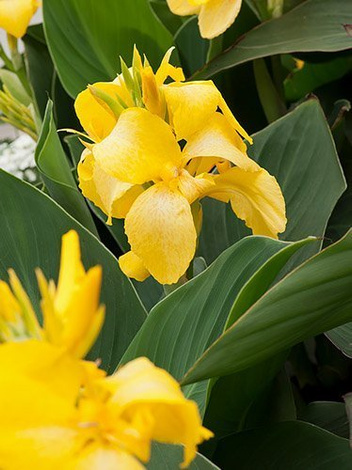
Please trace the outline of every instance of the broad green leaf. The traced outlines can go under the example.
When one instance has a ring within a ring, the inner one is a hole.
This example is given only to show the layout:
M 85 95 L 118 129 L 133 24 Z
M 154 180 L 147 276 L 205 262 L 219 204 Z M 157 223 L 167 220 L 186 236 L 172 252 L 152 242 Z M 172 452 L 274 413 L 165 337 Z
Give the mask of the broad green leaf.
M 338 327 L 326 333 L 326 335 L 334 345 L 344 353 L 347 357 L 352 358 L 352 324 L 351 322 L 344 325 Z
M 288 421 L 283 423 L 264 427 L 251 431 L 245 432 L 223 439 L 217 449 L 215 460 L 222 470 L 251 470 L 255 469 L 286 470 L 330 470 L 334 469 L 343 470 L 350 470 L 352 466 L 352 453 L 347 440 L 336 436 L 316 426 L 298 421 Z
M 187 77 L 193 74 L 194 72 L 205 64 L 209 45 L 210 42 L 200 37 L 197 17 L 192 17 L 182 25 L 182 26 L 175 35 L 175 43 L 177 47 L 184 72 Z
M 226 375 L 246 369 L 304 340 L 352 320 L 352 298 L 350 294 L 352 278 L 352 230 L 343 239 L 307 261 L 274 286 L 238 319 L 202 356 L 186 375 L 182 383 L 187 384 L 208 378 Z
M 263 237 L 249 237 L 241 241 L 226 251 L 208 268 L 199 275 L 166 297 L 153 308 L 141 330 L 134 340 L 123 358 L 124 363 L 136 357 L 144 355 L 150 358 L 153 362 L 169 371 L 176 379 L 181 379 L 186 372 L 203 353 L 222 333 L 234 300 L 248 279 L 265 263 L 271 258 L 277 256 L 281 258 L 281 267 L 293 253 L 307 241 L 290 244 Z M 195 392 L 191 387 L 189 394 Z
M 265 22 L 237 40 L 234 45 L 212 60 L 195 75 L 197 79 L 210 77 L 221 71 L 255 59 L 284 53 L 317 51 L 324 52 L 332 52 L 346 50 L 351 48 L 351 38 L 343 26 L 352 23 L 352 11 L 349 1 L 343 0 L 308 0 L 279 18 Z
M 152 8 L 158 17 L 168 30 L 174 35 L 183 24 L 183 17 L 173 14 L 164 0 L 149 0 Z
M 183 460 L 183 450 L 181 447 L 173 445 L 166 445 L 155 443 L 152 449 L 152 456 L 150 461 L 147 466 L 147 470 L 175 470 L 179 468 Z M 218 467 L 203 456 L 201 454 L 197 453 L 196 457 L 187 468 L 190 470 L 220 470 Z
M 157 66 L 166 51 L 172 44 L 172 36 L 154 14 L 148 0 L 44 0 L 43 5 L 45 30 L 50 52 L 62 83 L 67 92 L 74 97 L 90 83 L 101 81 L 108 81 L 114 79 L 119 71 L 119 56 L 122 56 L 127 64 L 131 62 L 134 43 L 138 47 L 141 53 L 145 53 L 152 65 Z
M 25 55 L 28 73 L 30 81 L 40 115 L 44 118 L 48 97 L 52 97 L 52 90 L 54 74 L 54 67 L 46 44 L 42 25 L 36 25 L 30 27 L 23 39 L 25 48 Z
M 37 308 L 39 303 L 39 294 L 34 269 L 39 266 L 46 276 L 57 281 L 59 269 L 59 258 L 62 235 L 72 228 L 79 233 L 81 243 L 83 260 L 86 269 L 95 265 L 103 265 L 103 281 L 101 301 L 106 305 L 106 320 L 101 334 L 91 354 L 92 359 L 101 358 L 103 366 L 107 371 L 113 371 L 122 355 L 145 319 L 145 311 L 130 281 L 120 270 L 116 258 L 88 231 L 45 194 L 31 186 L 6 173 L 0 171 L 0 225 L 1 229 L 0 246 L 1 261 L 0 268 L 0 279 L 7 279 L 7 269 L 14 268 Z
M 336 57 L 327 62 L 317 63 L 305 63 L 302 69 L 291 72 L 284 82 L 285 90 L 285 96 L 288 101 L 295 101 L 300 99 L 309 93 L 313 92 L 317 88 L 323 85 L 339 79 L 349 72 L 352 68 L 352 57 Z
M 314 402 L 310 403 L 300 411 L 298 418 L 302 421 L 308 422 L 339 436 L 348 439 L 349 435 L 349 423 L 344 403 L 334 402 L 322 401 L 320 402 Z
M 253 136 L 254 144 L 249 149 L 250 156 L 276 177 L 282 189 L 286 201 L 288 222 L 286 230 L 281 238 L 287 240 L 297 240 L 312 235 L 323 238 L 328 220 L 337 201 L 345 189 L 345 182 L 332 137 L 319 103 L 315 99 L 305 102 L 287 115 Z M 219 202 L 206 199 L 203 203 L 204 218 L 198 253 L 205 258 L 208 263 L 212 262 L 224 249 L 250 233 L 242 221 L 237 219 L 229 206 Z M 318 246 L 310 246 L 300 252 L 300 260 L 307 258 L 317 250 Z
M 85 201 L 78 189 L 70 168 L 66 155 L 61 145 L 54 122 L 52 112 L 52 102 L 49 101 L 47 107 L 40 136 L 35 154 L 36 163 L 45 184 L 51 196 L 66 210 L 93 233 L 96 233 L 95 225 Z

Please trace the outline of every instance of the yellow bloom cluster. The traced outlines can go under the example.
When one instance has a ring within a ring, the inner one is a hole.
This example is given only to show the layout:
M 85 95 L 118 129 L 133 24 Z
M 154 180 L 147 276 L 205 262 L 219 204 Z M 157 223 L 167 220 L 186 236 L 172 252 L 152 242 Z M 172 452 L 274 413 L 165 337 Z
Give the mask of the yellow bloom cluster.
M 41 0 L 0 0 L 0 28 L 5 29 L 8 33 L 17 38 L 21 38 L 25 34 L 32 17 L 41 4 Z
M 179 384 L 165 371 L 156 367 L 146 358 L 139 358 L 122 367 L 109 377 L 93 363 L 80 359 L 90 348 L 102 324 L 104 309 L 99 306 L 101 270 L 98 266 L 85 272 L 81 262 L 78 235 L 72 231 L 64 236 L 59 279 L 57 290 L 52 280 L 48 284 L 39 270 L 38 275 L 42 298 L 43 327 L 39 326 L 29 299 L 14 272 L 10 272 L 10 287 L 2 281 L 0 285 L 0 405 L 1 410 L 0 429 L 0 461 L 2 470 L 20 470 L 31 468 L 38 470 L 143 470 L 144 465 L 150 458 L 152 440 L 168 443 L 184 445 L 184 466 L 188 465 L 195 456 L 198 444 L 212 436 L 211 432 L 202 427 L 197 405 L 183 396 Z
M 76 112 L 84 129 L 94 143 L 87 145 L 77 169 L 83 194 L 107 214 L 109 224 L 112 218 L 125 218 L 125 231 L 132 250 L 120 258 L 120 265 L 125 274 L 140 281 L 151 275 L 162 284 L 175 284 L 187 269 L 195 254 L 202 217 L 200 199 L 208 196 L 224 202 L 230 202 L 233 210 L 255 234 L 275 237 L 285 230 L 286 223 L 284 199 L 276 179 L 248 157 L 246 145 L 241 136 L 251 143 L 251 139 L 232 114 L 221 94 L 212 81 L 185 82 L 182 70 L 171 65 L 169 61 L 172 50 L 168 51 L 155 74 L 146 57 L 143 63 L 136 48 L 131 69 L 122 62 L 122 72 L 112 83 L 96 83 L 78 95 L 75 105 Z M 174 80 L 166 84 L 167 79 Z
M 199 28 L 202 37 L 205 38 L 211 39 L 218 36 L 228 29 L 234 22 L 241 8 L 242 0 L 167 0 L 170 9 L 174 14 L 182 16 L 194 15 L 194 14 L 198 15 Z

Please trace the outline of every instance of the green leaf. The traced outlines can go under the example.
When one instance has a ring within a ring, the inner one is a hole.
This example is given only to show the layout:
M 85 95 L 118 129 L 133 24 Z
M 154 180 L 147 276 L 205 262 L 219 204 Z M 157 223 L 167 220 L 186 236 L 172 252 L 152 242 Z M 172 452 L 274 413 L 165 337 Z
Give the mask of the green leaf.
M 36 163 L 45 184 L 51 196 L 66 210 L 93 233 L 96 234 L 95 226 L 85 201 L 78 189 L 73 176 L 65 153 L 61 145 L 54 122 L 52 112 L 53 103 L 49 101 L 47 107 L 41 132 L 35 154 Z
M 326 335 L 335 346 L 344 353 L 347 357 L 352 358 L 352 324 L 351 322 L 344 325 L 338 327 L 326 333 Z
M 48 97 L 52 97 L 52 89 L 54 74 L 54 67 L 46 44 L 42 25 L 36 25 L 30 27 L 23 39 L 25 47 L 25 55 L 27 68 L 30 81 L 36 101 L 38 109 L 42 118 L 44 118 Z
M 352 230 L 343 239 L 307 261 L 274 286 L 238 319 L 201 357 L 185 376 L 183 383 L 187 384 L 208 378 L 226 375 L 246 369 L 304 340 L 352 320 L 352 298 L 350 294 L 352 278 Z
M 192 17 L 183 24 L 176 34 L 174 39 L 179 52 L 179 54 L 184 72 L 187 77 L 194 73 L 194 72 L 205 64 L 209 45 L 210 42 L 200 37 L 197 17 Z
M 246 281 L 265 263 L 271 258 L 276 256 L 281 259 L 281 267 L 293 253 L 308 241 L 290 244 L 263 237 L 249 237 L 241 241 L 226 251 L 208 268 L 195 278 L 179 288 L 156 305 L 152 310 L 139 333 L 131 344 L 122 361 L 124 363 L 138 356 L 146 356 L 159 366 L 165 368 L 177 379 L 181 379 L 187 371 L 210 345 L 219 337 L 223 330 L 233 303 Z M 188 393 L 193 393 L 192 387 Z
M 45 31 L 50 52 L 62 83 L 67 92 L 74 97 L 90 83 L 113 80 L 119 71 L 119 56 L 123 57 L 126 63 L 131 63 L 134 43 L 138 47 L 141 53 L 145 53 L 152 65 L 157 66 L 166 51 L 172 44 L 172 36 L 154 14 L 147 0 L 44 0 L 43 5 Z
M 155 443 L 152 449 L 152 456 L 150 461 L 147 466 L 147 470 L 174 470 L 179 468 L 183 460 L 183 450 L 180 446 L 170 445 L 166 445 Z M 203 456 L 201 454 L 197 453 L 196 457 L 189 466 L 187 470 L 220 470 L 218 467 Z
M 319 103 L 313 99 L 304 103 L 287 115 L 253 136 L 254 144 L 249 149 L 250 156 L 276 177 L 282 189 L 286 201 L 288 222 L 286 230 L 281 238 L 287 240 L 298 240 L 311 235 L 323 238 L 328 220 L 336 203 L 346 187 L 344 178 L 330 131 Z M 205 258 L 208 263 L 212 262 L 224 249 L 250 233 L 242 221 L 238 220 L 229 206 L 217 201 L 206 199 L 202 202 L 204 217 L 198 253 Z M 319 246 L 310 246 L 300 252 L 300 258 L 295 262 L 301 261 L 316 252 Z
M 221 71 L 255 59 L 284 53 L 317 51 L 326 52 L 342 51 L 351 48 L 351 39 L 344 27 L 345 24 L 352 24 L 352 12 L 349 2 L 345 0 L 308 0 L 279 18 L 268 21 L 253 29 L 235 42 L 233 46 L 212 60 L 195 75 L 197 79 L 210 77 Z
M 297 421 L 290 421 L 245 432 L 223 439 L 217 450 L 215 457 L 222 470 L 232 470 L 234 460 L 236 464 L 236 470 L 268 469 L 273 470 L 296 470 L 300 469 L 309 470 L 349 470 L 352 466 L 352 454 L 347 440 L 334 435 L 313 425 Z
M 339 79 L 349 72 L 352 68 L 352 57 L 336 57 L 330 61 L 314 64 L 316 63 L 305 63 L 302 69 L 294 71 L 287 77 L 284 83 L 285 89 L 285 96 L 288 101 L 295 101 L 300 99 L 309 93 L 313 92 L 317 88 L 323 85 Z
M 183 18 L 177 15 L 173 14 L 167 4 L 164 0 L 150 0 L 150 4 L 152 8 L 158 17 L 168 30 L 174 35 L 183 24 Z
M 308 422 L 339 436 L 348 439 L 349 435 L 349 423 L 344 403 L 334 402 L 322 402 L 313 402 L 308 404 L 304 409 L 300 411 L 298 418 L 302 421 Z
M 96 265 L 103 265 L 103 280 L 101 302 L 106 305 L 106 320 L 101 334 L 90 356 L 92 359 L 101 358 L 103 366 L 107 371 L 113 371 L 122 355 L 145 319 L 145 311 L 130 281 L 120 270 L 116 258 L 88 231 L 68 214 L 50 198 L 30 185 L 0 170 L 0 224 L 1 228 L 0 247 L 1 258 L 0 277 L 4 280 L 7 276 L 7 269 L 13 268 L 19 276 L 38 311 L 39 295 L 34 269 L 39 266 L 47 277 L 57 280 L 59 269 L 59 258 L 62 235 L 71 229 L 77 230 L 80 237 L 83 261 L 86 269 Z

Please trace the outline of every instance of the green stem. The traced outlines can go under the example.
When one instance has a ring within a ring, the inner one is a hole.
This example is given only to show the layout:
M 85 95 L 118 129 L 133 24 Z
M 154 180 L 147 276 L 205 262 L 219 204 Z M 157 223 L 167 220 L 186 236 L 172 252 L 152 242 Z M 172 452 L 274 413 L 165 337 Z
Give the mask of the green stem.
M 209 41 L 209 47 L 207 55 L 207 63 L 222 52 L 223 44 L 223 35 L 221 35 Z
M 270 75 L 267 69 L 266 64 L 264 59 L 256 59 L 253 63 L 255 80 L 258 93 L 264 112 L 269 123 L 274 121 L 285 114 L 287 111 L 284 103 L 281 99 L 277 90 L 274 85 Z

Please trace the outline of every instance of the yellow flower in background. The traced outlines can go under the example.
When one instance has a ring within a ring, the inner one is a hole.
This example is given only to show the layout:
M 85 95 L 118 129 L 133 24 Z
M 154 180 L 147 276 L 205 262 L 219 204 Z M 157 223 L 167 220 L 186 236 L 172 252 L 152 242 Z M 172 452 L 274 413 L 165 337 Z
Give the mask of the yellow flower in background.
M 194 15 L 198 15 L 198 20 L 200 32 L 203 38 L 211 39 L 218 36 L 227 30 L 234 22 L 241 8 L 242 0 L 167 0 L 170 9 L 174 14 L 182 16 Z
M 113 84 L 109 84 L 109 94 L 102 90 L 102 84 L 90 88 L 77 97 L 76 111 L 85 130 L 95 142 L 87 145 L 78 168 L 81 192 L 108 215 L 108 224 L 115 218 L 125 218 L 125 230 L 132 250 L 119 258 L 120 265 L 125 274 L 140 281 L 151 275 L 162 284 L 175 284 L 185 272 L 194 257 L 201 223 L 200 199 L 207 196 L 226 202 L 231 202 L 232 210 L 257 234 L 275 237 L 286 229 L 285 203 L 279 186 L 274 177 L 247 156 L 247 148 L 241 137 L 252 140 L 234 117 L 213 81 L 183 82 L 183 74 L 169 64 L 170 50 L 155 75 L 146 59 L 143 64 L 136 50 L 131 70 L 126 68 Z M 115 122 L 94 119 L 102 112 L 108 112 Z M 174 82 L 165 84 L 166 77 L 177 78 Z M 99 133 L 100 139 L 94 139 Z
M 152 440 L 168 443 L 184 445 L 184 467 L 194 459 L 198 444 L 212 436 L 211 432 L 202 427 L 196 403 L 185 399 L 177 382 L 165 371 L 154 366 L 151 362 L 144 358 L 134 360 L 109 377 L 97 369 L 95 364 L 76 360 L 48 343 L 35 340 L 19 342 L 0 345 L 0 405 L 2 412 L 0 423 L 0 460 L 2 470 L 16 470 L 27 468 L 30 461 L 30 467 L 40 470 L 82 469 L 87 470 L 115 469 L 128 470 L 142 470 L 145 466 L 140 462 L 147 462 L 150 458 Z
M 31 338 L 40 339 L 62 348 L 71 355 L 78 358 L 85 356 L 93 344 L 100 331 L 104 318 L 104 307 L 99 306 L 102 272 L 101 267 L 97 266 L 85 272 L 81 260 L 78 234 L 74 231 L 70 231 L 62 237 L 62 245 L 60 271 L 57 289 L 53 281 L 47 282 L 41 270 L 37 269 L 37 276 L 42 297 L 41 304 L 43 319 L 43 328 L 40 327 L 30 301 L 14 271 L 9 271 L 10 288 L 4 281 L 0 281 L 0 341 L 19 341 Z
M 5 29 L 8 33 L 17 38 L 24 36 L 29 25 L 31 19 L 41 4 L 41 0 L 0 0 L 0 28 Z

